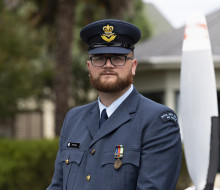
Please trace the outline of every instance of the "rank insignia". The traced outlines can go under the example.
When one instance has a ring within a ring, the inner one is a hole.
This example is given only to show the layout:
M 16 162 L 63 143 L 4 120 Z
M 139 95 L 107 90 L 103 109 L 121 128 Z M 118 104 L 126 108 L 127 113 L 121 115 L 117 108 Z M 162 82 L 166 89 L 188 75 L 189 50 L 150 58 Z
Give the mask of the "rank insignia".
M 115 39 L 117 35 L 114 34 L 116 33 L 112 33 L 114 29 L 114 27 L 112 26 L 106 25 L 108 26 L 103 26 L 104 35 L 103 33 L 101 36 L 101 37 L 104 41 L 109 42 L 113 41 Z
M 121 157 L 122 159 L 123 157 L 124 148 L 123 145 L 116 145 L 115 156 L 113 157 L 117 159 L 116 160 L 114 163 L 114 167 L 115 169 L 119 169 L 122 165 Z

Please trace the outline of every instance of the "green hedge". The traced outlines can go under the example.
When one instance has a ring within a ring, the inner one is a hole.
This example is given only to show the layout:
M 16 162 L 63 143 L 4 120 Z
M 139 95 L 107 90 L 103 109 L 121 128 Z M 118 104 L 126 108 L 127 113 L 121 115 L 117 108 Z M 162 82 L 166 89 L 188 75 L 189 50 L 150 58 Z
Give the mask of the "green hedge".
M 0 141 L 0 189 L 3 190 L 41 190 L 45 189 L 50 183 L 53 174 L 55 157 L 56 157 L 56 153 L 58 149 L 58 140 L 28 140 L 22 141 L 10 139 L 4 139 Z
M 58 140 L 23 140 L 5 139 L 1 139 L 0 142 L 0 190 L 45 190 L 48 185 L 50 184 L 54 169 L 54 163 L 56 155 L 58 148 Z M 187 173 L 184 156 L 183 159 L 180 177 L 177 186 L 176 190 L 182 190 L 190 186 L 190 179 Z

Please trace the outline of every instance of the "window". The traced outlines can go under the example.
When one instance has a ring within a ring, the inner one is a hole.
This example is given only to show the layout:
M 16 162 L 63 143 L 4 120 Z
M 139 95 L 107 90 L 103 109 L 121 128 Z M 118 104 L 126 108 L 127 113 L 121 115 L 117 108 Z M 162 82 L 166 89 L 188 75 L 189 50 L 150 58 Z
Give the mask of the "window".
M 147 93 L 142 93 L 142 95 L 152 100 L 161 104 L 164 104 L 164 92 L 149 92 Z

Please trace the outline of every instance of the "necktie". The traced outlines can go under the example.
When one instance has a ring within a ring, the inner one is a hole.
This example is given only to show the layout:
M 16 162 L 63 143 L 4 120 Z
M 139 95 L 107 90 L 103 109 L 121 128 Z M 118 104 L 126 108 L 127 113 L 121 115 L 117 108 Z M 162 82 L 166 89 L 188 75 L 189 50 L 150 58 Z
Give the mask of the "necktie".
M 101 112 L 101 117 L 99 125 L 100 127 L 100 129 L 103 124 L 108 118 L 106 111 L 106 109 L 103 109 L 102 114 Z

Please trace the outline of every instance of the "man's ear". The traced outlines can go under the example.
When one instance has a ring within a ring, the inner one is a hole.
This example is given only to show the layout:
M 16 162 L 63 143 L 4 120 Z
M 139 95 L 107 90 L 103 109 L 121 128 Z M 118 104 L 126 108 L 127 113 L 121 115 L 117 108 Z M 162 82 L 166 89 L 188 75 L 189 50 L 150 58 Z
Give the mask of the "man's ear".
M 89 60 L 87 60 L 87 68 L 90 70 L 91 61 Z
M 132 62 L 132 75 L 135 75 L 136 73 L 137 64 L 138 64 L 136 59 L 133 59 Z

